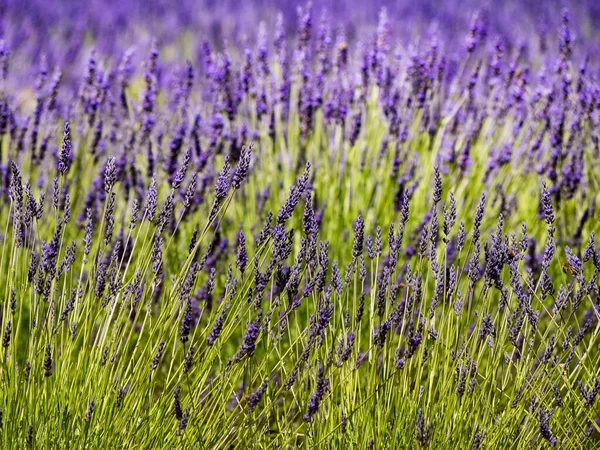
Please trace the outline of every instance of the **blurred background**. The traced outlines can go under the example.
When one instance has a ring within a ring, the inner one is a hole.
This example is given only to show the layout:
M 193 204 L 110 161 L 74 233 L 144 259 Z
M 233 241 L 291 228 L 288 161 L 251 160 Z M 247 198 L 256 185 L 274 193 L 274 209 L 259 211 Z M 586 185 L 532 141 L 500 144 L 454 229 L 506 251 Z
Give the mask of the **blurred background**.
M 298 7 L 305 7 L 308 2 L 281 0 L 92 0 L 87 1 L 3 0 L 0 4 L 0 38 L 6 42 L 11 53 L 11 83 L 26 86 L 33 83 L 36 71 L 31 70 L 31 64 L 39 64 L 43 56 L 49 68 L 60 67 L 66 83 L 81 79 L 93 48 L 101 66 L 115 66 L 127 50 L 131 51 L 133 67 L 137 67 L 146 57 L 152 38 L 156 38 L 161 50 L 160 58 L 163 63 L 183 64 L 187 59 L 200 68 L 203 42 L 208 41 L 217 51 L 227 46 L 241 48 L 254 45 L 262 23 L 267 34 L 273 33 L 278 15 L 282 17 L 288 33 L 293 34 L 296 28 Z M 574 49 L 578 58 L 600 52 L 600 0 L 563 1 L 553 0 L 530 0 L 508 1 L 486 0 L 320 0 L 312 2 L 313 20 L 317 22 L 323 13 L 328 14 L 333 25 L 334 36 L 343 36 L 345 41 L 354 46 L 374 39 L 380 11 L 384 6 L 389 14 L 392 35 L 397 43 L 416 46 L 435 37 L 447 55 L 464 52 L 464 44 L 474 12 L 483 16 L 490 46 L 500 38 L 508 52 L 517 45 L 526 58 L 528 49 L 548 46 L 550 53 L 557 53 L 557 36 L 561 21 L 561 8 L 566 5 L 571 17 L 572 29 L 576 30 Z M 592 57 L 590 70 L 595 69 L 596 61 Z

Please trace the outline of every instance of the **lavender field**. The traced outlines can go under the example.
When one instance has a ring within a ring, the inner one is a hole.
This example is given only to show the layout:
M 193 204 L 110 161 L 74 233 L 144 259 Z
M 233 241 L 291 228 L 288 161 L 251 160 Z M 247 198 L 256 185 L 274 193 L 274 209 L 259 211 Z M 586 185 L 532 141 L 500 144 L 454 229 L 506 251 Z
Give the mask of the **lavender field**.
M 87 3 L 4 0 L 0 10 L 0 449 L 600 449 L 600 264 L 600 198 L 600 2 L 410 0 L 238 1 L 91 0 Z

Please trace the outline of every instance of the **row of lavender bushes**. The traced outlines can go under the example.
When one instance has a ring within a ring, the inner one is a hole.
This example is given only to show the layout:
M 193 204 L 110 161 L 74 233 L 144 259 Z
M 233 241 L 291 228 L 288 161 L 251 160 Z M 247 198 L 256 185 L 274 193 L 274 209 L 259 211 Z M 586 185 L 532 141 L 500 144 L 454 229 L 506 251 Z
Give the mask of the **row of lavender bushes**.
M 103 36 L 86 37 L 63 68 L 43 53 L 43 39 L 17 38 L 18 23 L 6 23 L 0 47 L 0 296 L 1 300 L 0 439 L 2 448 L 265 448 L 594 448 L 600 437 L 599 249 L 595 245 L 600 119 L 599 63 L 589 51 L 596 37 L 587 27 L 574 27 L 566 10 L 553 17 L 546 31 L 517 39 L 495 29 L 493 12 L 476 12 L 461 33 L 442 24 L 407 40 L 401 30 L 411 19 L 381 10 L 378 21 L 356 27 L 308 3 L 299 7 L 294 25 L 279 15 L 246 30 L 245 44 L 201 41 L 191 32 L 122 52 L 113 43 L 102 51 Z M 23 53 L 28 44 L 38 51 L 32 66 Z M 12 17 L 36 16 L 11 4 Z M 80 75 L 75 63 L 84 52 L 87 60 Z M 575 13 L 582 21 L 587 11 L 582 5 Z M 61 33 L 47 25 L 50 38 Z

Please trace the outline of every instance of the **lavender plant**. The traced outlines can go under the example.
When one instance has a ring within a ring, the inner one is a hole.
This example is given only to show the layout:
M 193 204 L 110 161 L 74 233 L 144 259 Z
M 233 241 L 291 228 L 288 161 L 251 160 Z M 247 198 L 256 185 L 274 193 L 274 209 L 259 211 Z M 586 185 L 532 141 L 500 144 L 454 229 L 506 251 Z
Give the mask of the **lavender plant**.
M 523 2 L 519 14 L 501 1 L 477 10 L 477 2 L 411 5 L 407 2 L 356 2 L 300 4 L 254 2 L 254 7 L 182 1 L 176 4 L 101 1 L 98 8 L 34 1 L 28 8 L 9 0 L 0 23 L 0 415 L 0 447 L 8 448 L 594 448 L 600 445 L 600 290 L 600 250 L 596 247 L 600 104 L 597 53 L 600 37 L 592 25 L 600 16 L 596 3 L 577 2 L 562 11 L 555 2 Z

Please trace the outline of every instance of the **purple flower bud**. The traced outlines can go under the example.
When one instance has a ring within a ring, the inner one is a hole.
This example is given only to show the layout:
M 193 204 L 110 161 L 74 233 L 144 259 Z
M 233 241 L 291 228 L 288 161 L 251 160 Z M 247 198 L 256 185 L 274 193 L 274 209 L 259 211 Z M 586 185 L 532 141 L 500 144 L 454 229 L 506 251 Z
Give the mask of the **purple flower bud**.
M 191 409 L 192 408 L 188 405 L 185 411 L 183 411 L 182 416 L 178 423 L 178 427 L 176 433 L 177 436 L 180 436 L 182 432 L 187 426 L 189 420 L 189 416 Z
M 106 164 L 104 172 L 104 189 L 107 194 L 111 192 L 114 185 L 116 181 L 116 174 L 117 170 L 115 162 L 115 156 L 110 156 Z
M 385 320 L 378 329 L 375 330 L 373 336 L 373 340 L 376 345 L 381 348 L 384 348 L 386 338 L 388 333 L 391 328 L 391 324 L 389 320 Z
M 188 341 L 193 319 L 192 314 L 192 308 L 191 301 L 187 300 L 186 307 L 181 321 L 180 332 L 180 340 L 183 344 Z
M 279 211 L 277 218 L 277 222 L 282 225 L 290 218 L 301 197 L 304 193 L 309 179 L 311 164 L 307 163 L 303 175 L 298 179 L 297 183 L 290 188 L 290 192 L 284 204 Z
M 151 361 L 150 366 L 151 370 L 153 371 L 157 369 L 165 349 L 166 343 L 164 340 L 161 340 Z
M 44 373 L 45 377 L 50 377 L 52 374 L 52 368 L 53 364 L 52 359 L 52 349 L 50 344 L 47 344 L 43 363 Z
M 69 169 L 71 165 L 73 159 L 73 155 L 71 146 L 70 135 L 70 126 L 68 120 L 64 126 L 63 138 L 62 147 L 58 159 L 58 171 L 64 175 Z
M 2 341 L 2 345 L 5 349 L 9 347 L 11 338 L 12 322 L 11 320 L 8 320 L 5 327 Z
M 357 258 L 362 254 L 364 238 L 364 220 L 361 213 L 355 221 L 354 228 L 354 238 L 352 250 L 352 254 L 353 260 Z
M 190 371 L 193 366 L 194 359 L 195 347 L 194 345 L 191 345 L 186 354 L 182 368 L 183 373 L 186 374 Z
M 248 408 L 252 413 L 255 409 L 261 401 L 268 384 L 269 380 L 266 378 L 256 390 L 252 392 L 248 401 Z
M 571 44 L 573 39 L 570 27 L 570 18 L 568 10 L 564 8 L 561 13 L 562 17 L 562 26 L 560 30 L 560 35 L 559 50 L 564 60 L 568 60 L 571 55 Z
M 115 219 L 114 215 L 116 194 L 112 191 L 106 208 L 105 221 L 104 243 L 107 245 L 111 242 L 113 234 L 114 228 Z
M 414 355 L 414 354 L 418 348 L 422 340 L 422 338 L 421 334 L 417 331 L 409 338 L 408 344 L 408 348 L 406 352 L 406 357 L 409 358 Z
M 144 215 L 149 221 L 153 222 L 155 218 L 158 202 L 156 181 L 154 177 L 151 180 L 146 197 L 145 201 L 144 210 Z
M 540 405 L 538 412 L 538 417 L 540 433 L 545 440 L 552 446 L 557 445 L 557 440 L 552 433 L 550 429 L 549 422 L 550 417 L 554 413 L 554 409 L 549 410 L 545 410 L 544 406 Z
M 0 79 L 6 81 L 8 73 L 9 67 L 10 53 L 10 49 L 8 45 L 4 39 L 0 39 Z
M 433 197 L 433 201 L 436 205 L 441 200 L 442 190 L 442 182 L 440 173 L 439 168 L 438 166 L 435 166 L 434 171 L 434 178 Z
M 480 238 L 480 229 L 484 214 L 486 201 L 486 194 L 484 191 L 481 195 L 474 218 L 474 222 L 473 241 L 478 242 Z
M 261 327 L 262 317 L 262 311 L 259 310 L 258 314 L 256 318 L 248 327 L 241 346 L 234 358 L 232 362 L 240 362 L 244 356 L 252 357 L 254 353 L 256 342 L 259 336 Z
M 496 330 L 494 325 L 491 319 L 491 315 L 488 314 L 483 317 L 481 325 L 478 336 L 478 340 L 481 341 L 488 336 L 495 336 Z
M 232 186 L 236 189 L 240 189 L 241 185 L 248 175 L 251 158 L 252 146 L 247 149 L 243 146 L 242 151 L 240 158 L 240 161 L 233 172 L 232 181 Z
M 236 264 L 241 273 L 243 274 L 245 270 L 247 264 L 248 258 L 246 247 L 246 242 L 245 235 L 241 229 L 238 234 L 238 242 L 237 257 Z
M 455 223 L 457 215 L 456 203 L 453 192 L 450 192 L 449 197 L 450 195 L 450 209 L 448 210 L 444 204 L 443 211 L 444 220 L 443 227 L 443 231 L 446 237 L 446 242 L 451 230 Z
M 15 163 L 11 160 L 11 168 L 12 176 L 10 181 L 9 196 L 14 205 L 13 221 L 16 237 L 16 247 L 22 247 L 24 242 L 25 217 L 23 215 L 24 198 L 23 193 L 23 188 L 20 170 Z
M 218 203 L 222 202 L 225 198 L 229 190 L 230 184 L 230 180 L 231 168 L 229 162 L 229 156 L 226 154 L 224 162 L 223 167 L 218 176 L 215 185 L 215 196 Z
M 163 239 L 159 234 L 155 234 L 154 236 L 152 248 L 151 252 L 152 272 L 157 273 L 162 264 L 163 248 Z
M 167 224 L 170 224 L 173 217 L 174 204 L 173 191 L 167 197 L 163 203 L 159 212 L 157 220 L 158 224 L 158 232 L 161 233 L 163 232 Z
M 324 366 L 320 363 L 318 367 L 315 391 L 311 395 L 308 402 L 307 411 L 303 418 L 305 422 L 310 422 L 315 414 L 316 414 L 322 401 L 326 394 L 329 390 L 329 380 L 324 374 Z
M 33 446 L 33 432 L 34 428 L 32 424 L 30 424 L 28 428 L 25 442 L 27 447 L 30 448 Z
M 566 259 L 567 259 L 565 268 L 567 272 L 576 277 L 580 276 L 583 272 L 583 265 L 580 259 L 575 255 L 571 249 L 567 246 L 565 249 L 566 255 Z
M 11 312 L 14 316 L 16 309 L 16 289 L 14 288 L 12 288 L 10 297 L 9 306 L 11 310 Z
M 90 423 L 91 422 L 95 406 L 95 401 L 93 398 L 88 404 L 88 405 L 85 416 L 84 415 L 84 420 L 86 423 Z
M 220 335 L 224 324 L 226 314 L 229 307 L 229 302 L 224 307 L 219 315 L 216 319 L 210 332 L 207 338 L 207 344 L 211 346 L 213 345 Z
M 178 421 L 183 417 L 183 412 L 180 401 L 180 396 L 181 386 L 182 385 L 178 384 L 174 391 L 173 408 L 175 416 Z
M 169 179 L 172 185 L 173 189 L 178 189 L 185 178 L 186 173 L 191 159 L 191 150 L 189 147 L 184 154 L 184 159 L 181 166 L 177 172 L 172 174 L 172 175 Z
M 555 219 L 554 216 L 552 204 L 552 199 L 549 191 L 544 181 L 541 199 L 542 214 L 545 219 L 546 223 L 550 226 L 553 224 Z
M 416 434 L 416 438 L 421 448 L 427 448 L 431 437 L 431 425 L 428 421 L 426 424 L 425 420 L 426 420 L 421 408 L 419 408 L 417 412 L 416 423 L 415 428 Z
M 342 338 L 340 338 L 340 343 L 338 347 L 337 355 L 341 362 L 346 362 L 350 357 L 353 350 L 356 334 L 351 331 L 346 337 L 346 346 Z

